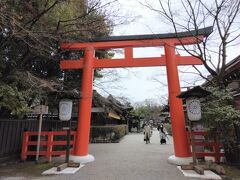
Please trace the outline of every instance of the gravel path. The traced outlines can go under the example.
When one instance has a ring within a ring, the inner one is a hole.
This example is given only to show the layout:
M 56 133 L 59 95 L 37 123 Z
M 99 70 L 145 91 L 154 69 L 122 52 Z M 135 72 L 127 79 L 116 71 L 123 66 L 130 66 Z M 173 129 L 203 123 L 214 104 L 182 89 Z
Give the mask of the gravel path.
M 90 154 L 94 155 L 96 161 L 87 164 L 76 173 L 72 175 L 56 175 L 36 177 L 32 177 L 29 179 L 41 180 L 191 180 L 196 180 L 198 179 L 184 177 L 182 173 L 178 170 L 176 166 L 167 163 L 167 158 L 173 154 L 173 149 L 171 141 L 168 141 L 166 145 L 160 145 L 158 131 L 154 129 L 150 144 L 146 144 L 143 140 L 143 134 L 139 133 L 131 133 L 125 136 L 119 143 L 105 144 L 90 144 L 89 148 Z M 28 179 L 30 177 L 25 178 L 23 177 L 18 179 Z M 6 180 L 12 180 L 10 177 Z

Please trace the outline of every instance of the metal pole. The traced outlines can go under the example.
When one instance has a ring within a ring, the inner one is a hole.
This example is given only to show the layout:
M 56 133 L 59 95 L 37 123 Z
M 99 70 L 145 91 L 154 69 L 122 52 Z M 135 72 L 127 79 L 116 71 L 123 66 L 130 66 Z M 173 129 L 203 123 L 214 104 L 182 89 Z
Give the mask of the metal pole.
M 39 159 L 39 155 L 40 145 L 41 135 L 42 121 L 42 114 L 40 114 L 39 117 L 39 124 L 38 133 L 37 146 L 36 157 L 36 161 L 40 160 Z

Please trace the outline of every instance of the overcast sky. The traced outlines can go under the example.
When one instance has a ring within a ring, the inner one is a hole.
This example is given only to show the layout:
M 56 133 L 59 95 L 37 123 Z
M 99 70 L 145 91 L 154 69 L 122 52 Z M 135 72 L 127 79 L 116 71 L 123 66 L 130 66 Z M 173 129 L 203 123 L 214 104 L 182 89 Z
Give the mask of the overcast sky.
M 98 86 L 102 88 L 95 88 L 106 96 L 108 92 L 109 93 L 115 96 L 123 96 L 129 99 L 133 104 L 135 103 L 142 102 L 147 99 L 151 99 L 157 103 L 161 104 L 166 103 L 168 95 L 166 72 L 165 67 L 147 67 L 143 68 L 138 68 L 116 69 L 105 69 L 104 72 L 113 71 L 119 72 L 114 77 L 106 75 L 105 78 L 101 79 Z M 119 3 L 122 14 L 125 14 L 130 17 L 136 17 L 134 21 L 128 24 L 115 27 L 112 35 L 126 35 L 149 34 L 154 34 L 165 33 L 169 32 L 165 25 L 159 21 L 158 15 L 139 4 L 137 0 L 119 0 Z M 139 48 L 134 50 L 134 57 L 149 57 L 160 56 L 160 54 L 164 54 L 163 49 L 157 48 Z M 115 57 L 122 56 L 117 51 Z M 121 78 L 115 79 L 118 74 Z
M 99 92 L 106 96 L 108 92 L 109 93 L 115 96 L 123 96 L 129 99 L 133 103 L 141 102 L 147 99 L 152 99 L 156 102 L 160 104 L 165 104 L 168 97 L 167 81 L 166 76 L 166 71 L 165 67 L 147 67 L 145 68 L 138 68 L 116 69 L 106 69 L 103 71 L 107 74 L 110 70 L 110 77 L 107 75 L 99 81 L 97 83 L 100 88 L 96 88 Z M 161 22 L 160 18 L 158 14 L 153 12 L 139 4 L 138 0 L 119 0 L 118 7 L 120 10 L 119 14 L 123 14 L 132 18 L 135 17 L 135 20 L 131 23 L 115 27 L 112 35 L 126 35 L 149 34 L 169 33 L 170 31 L 165 24 Z M 190 70 L 192 68 L 189 66 L 185 66 L 183 67 L 179 67 L 179 72 L 181 87 L 192 86 L 194 81 L 196 85 L 203 83 L 204 82 L 199 76 L 187 73 L 182 73 Z M 164 53 L 162 48 L 139 48 L 134 50 L 134 57 L 151 57 L 158 56 Z M 115 51 L 115 58 L 121 56 L 121 53 Z M 200 67 L 203 73 L 207 71 L 202 67 Z M 230 57 L 232 58 L 236 56 L 233 52 Z M 150 0 L 149 1 L 156 2 L 158 1 Z M 112 75 L 113 72 L 116 75 Z

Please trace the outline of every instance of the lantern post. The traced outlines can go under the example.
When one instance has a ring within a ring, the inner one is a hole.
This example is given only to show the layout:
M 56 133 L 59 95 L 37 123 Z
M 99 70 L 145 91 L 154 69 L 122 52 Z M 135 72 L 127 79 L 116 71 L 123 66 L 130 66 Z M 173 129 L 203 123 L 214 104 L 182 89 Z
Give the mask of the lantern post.
M 192 156 L 193 166 L 199 165 L 198 164 L 198 163 L 196 155 L 195 142 L 194 144 L 195 139 L 193 134 L 190 132 L 192 132 L 193 124 L 198 121 L 201 120 L 201 107 L 200 98 L 204 97 L 212 93 L 203 89 L 199 86 L 197 86 L 187 91 L 183 92 L 178 96 L 177 97 L 185 100 L 186 102 L 187 119 L 189 120 L 189 126 L 190 140 L 192 148 Z M 199 171 L 202 172 L 199 174 L 203 173 L 203 171 Z
M 72 100 L 68 99 L 62 99 L 59 103 L 59 119 L 62 121 L 67 121 L 68 123 L 68 127 L 64 128 L 64 130 L 67 130 L 67 137 L 66 154 L 66 163 L 70 162 L 69 161 L 70 149 L 70 143 L 71 135 L 70 137 L 71 125 L 72 108 Z

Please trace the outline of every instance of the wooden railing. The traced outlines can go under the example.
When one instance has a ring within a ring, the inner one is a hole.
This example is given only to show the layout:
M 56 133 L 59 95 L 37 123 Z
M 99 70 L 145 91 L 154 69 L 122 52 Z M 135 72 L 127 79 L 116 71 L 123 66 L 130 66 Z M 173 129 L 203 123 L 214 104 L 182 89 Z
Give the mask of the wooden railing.
M 65 139 L 66 139 L 67 133 L 67 131 L 43 131 L 42 133 L 41 131 L 41 136 L 39 156 L 46 156 L 49 163 L 50 162 L 52 161 L 52 156 L 64 155 L 66 154 L 66 150 L 53 150 L 53 146 L 55 149 L 55 146 L 66 146 L 67 142 L 66 140 L 61 140 L 57 140 L 57 138 L 55 138 L 55 136 L 58 136 L 58 138 L 59 139 L 61 138 L 59 136 L 65 136 Z M 24 132 L 23 137 L 22 145 L 21 160 L 24 161 L 27 159 L 27 156 L 36 156 L 37 152 L 36 153 L 37 146 L 37 138 L 35 138 L 36 140 L 32 140 L 32 136 L 36 136 L 35 137 L 38 135 L 38 132 Z M 73 149 L 74 149 L 75 139 L 75 131 L 71 131 L 71 136 L 73 136 L 73 138 L 71 138 L 70 144 L 72 148 Z M 28 150 L 30 149 L 29 146 L 33 146 L 32 150 Z
M 224 157 L 224 153 L 222 152 L 221 151 L 222 144 L 219 143 L 216 138 L 213 138 L 213 140 L 206 142 L 205 139 L 206 139 L 205 136 L 208 135 L 208 132 L 191 132 L 194 138 L 195 135 L 203 136 L 205 138 L 199 139 L 195 139 L 192 141 L 190 137 L 191 137 L 189 132 L 188 134 L 190 147 L 194 142 L 195 146 L 201 146 L 205 147 L 203 149 L 204 151 L 202 152 L 195 152 L 196 156 L 199 157 L 204 157 L 208 156 L 213 157 L 215 158 L 215 162 L 220 162 L 220 157 Z M 206 151 L 205 152 L 206 147 L 212 147 L 210 148 L 214 150 L 212 151 Z

